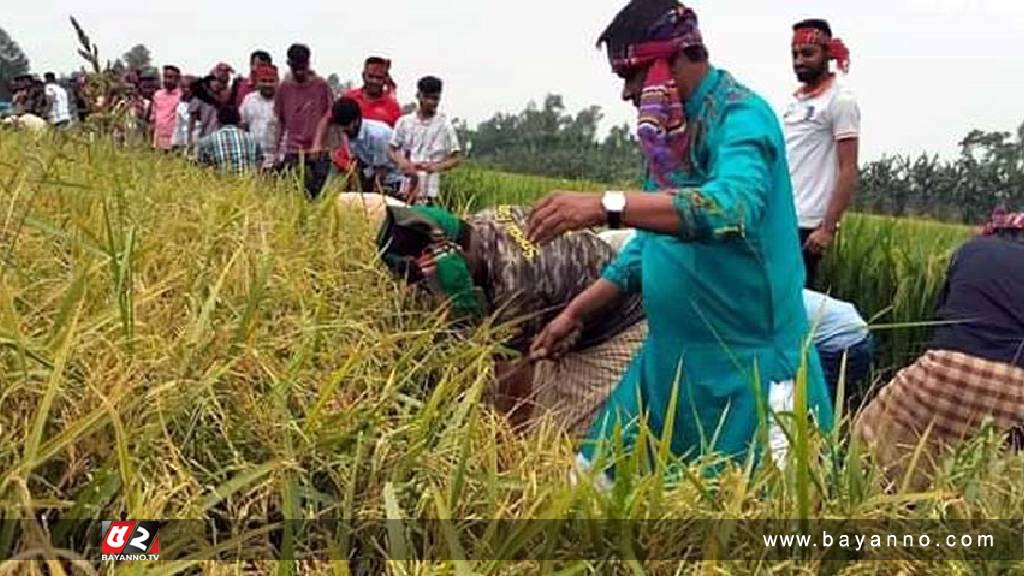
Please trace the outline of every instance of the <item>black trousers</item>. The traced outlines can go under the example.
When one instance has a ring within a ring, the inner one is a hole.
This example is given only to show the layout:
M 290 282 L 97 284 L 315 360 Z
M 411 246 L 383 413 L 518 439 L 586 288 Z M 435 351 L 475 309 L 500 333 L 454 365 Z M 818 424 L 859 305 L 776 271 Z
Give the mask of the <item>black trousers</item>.
M 812 289 L 815 287 L 821 258 L 821 254 L 812 253 L 804 247 L 809 237 L 816 229 L 810 228 L 801 228 L 799 231 L 799 237 L 806 273 L 805 287 Z
M 325 185 L 330 173 L 331 160 L 327 157 L 314 158 L 307 155 L 301 158 L 304 186 L 307 197 L 313 200 L 318 198 Z M 300 155 L 296 153 L 290 153 L 285 156 L 283 171 L 300 171 Z

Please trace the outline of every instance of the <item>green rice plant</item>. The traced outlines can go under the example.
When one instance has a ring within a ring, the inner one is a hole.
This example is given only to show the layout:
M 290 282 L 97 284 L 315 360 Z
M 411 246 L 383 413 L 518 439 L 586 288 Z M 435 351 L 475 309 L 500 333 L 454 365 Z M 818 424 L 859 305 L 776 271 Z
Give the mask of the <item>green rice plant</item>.
M 119 517 L 198 520 L 234 527 L 215 543 L 174 531 L 161 535 L 166 561 L 132 564 L 100 563 L 96 542 L 77 540 L 65 550 L 46 550 L 75 536 L 55 528 L 49 540 L 8 522 L 0 536 L 0 574 L 86 571 L 143 573 L 462 574 L 575 574 L 936 573 L 1020 573 L 1020 564 L 985 568 L 959 561 L 880 563 L 857 557 L 836 569 L 815 551 L 776 563 L 757 558 L 756 544 L 733 522 L 778 519 L 1012 517 L 1024 510 L 1024 462 L 990 436 L 951 453 L 926 492 L 887 489 L 861 448 L 840 433 L 823 436 L 799 417 L 782 418 L 795 445 L 782 468 L 752 456 L 733 463 L 712 454 L 691 463 L 673 459 L 667 442 L 640 425 L 636 451 L 615 447 L 609 457 L 621 472 L 612 491 L 602 491 L 583 478 L 572 484 L 577 444 L 545 420 L 529 433 L 517 432 L 483 400 L 493 383 L 492 355 L 501 348 L 497 330 L 486 327 L 461 334 L 378 265 L 373 229 L 355 214 L 336 210 L 328 190 L 324 201 L 308 202 L 296 181 L 223 177 L 175 158 L 66 135 L 35 137 L 0 132 L 0 207 L 3 211 L 0 288 L 0 508 L 5 519 L 45 513 L 94 523 Z M 899 223 L 851 218 L 827 275 L 869 312 L 882 314 L 875 324 L 925 321 L 923 299 L 941 284 L 941 257 L 963 234 L 921 223 L 919 246 Z M 453 173 L 444 186 L 459 186 L 464 210 L 505 201 L 525 202 L 555 188 L 596 189 L 600 186 L 494 174 L 470 167 Z M 640 546 L 664 557 L 696 538 L 705 563 L 658 562 L 629 558 Z M 568 534 L 548 519 L 585 522 Z M 572 557 L 582 546 L 602 552 L 600 559 Z M 307 534 L 287 521 L 323 521 Z M 630 520 L 611 531 L 592 522 Z M 645 522 L 672 520 L 660 530 L 644 529 Z M 376 530 L 388 518 L 414 521 Z M 444 520 L 433 533 L 426 519 Z M 306 559 L 329 550 L 331 559 Z
M 878 341 L 878 368 L 885 373 L 909 364 L 924 350 L 933 327 L 934 311 L 945 280 L 946 267 L 952 254 L 971 234 L 970 228 L 920 220 L 853 214 L 845 218 L 834 248 L 823 263 L 820 290 L 856 304 L 862 314 L 872 325 L 872 330 Z
M 595 192 L 607 189 L 606 185 L 588 181 L 550 178 L 506 173 L 468 165 L 460 168 L 447 175 L 442 181 L 442 196 L 447 204 L 462 212 L 470 212 L 499 204 L 526 205 L 532 204 L 554 190 L 590 192 Z

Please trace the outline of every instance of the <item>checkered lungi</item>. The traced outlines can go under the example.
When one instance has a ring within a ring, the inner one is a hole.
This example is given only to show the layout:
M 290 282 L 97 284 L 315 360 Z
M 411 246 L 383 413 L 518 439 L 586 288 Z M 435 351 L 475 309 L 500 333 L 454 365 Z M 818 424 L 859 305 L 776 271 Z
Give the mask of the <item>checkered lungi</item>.
M 606 400 L 619 383 L 629 364 L 647 337 L 647 323 L 645 319 L 599 345 L 571 353 L 554 362 L 539 362 L 535 367 L 532 392 L 528 402 L 532 408 L 531 419 L 536 422 L 547 416 L 554 418 L 560 428 L 569 434 L 579 437 L 586 436 L 592 421 L 603 407 Z
M 891 479 L 902 479 L 910 459 L 927 431 L 926 447 L 919 462 L 926 470 L 915 470 L 916 484 L 927 483 L 926 469 L 939 464 L 944 450 L 974 435 L 989 418 L 999 431 L 1019 431 L 1024 422 L 1024 368 L 950 351 L 929 351 L 914 364 L 900 372 L 858 416 L 855 423 L 855 434 L 864 442 Z

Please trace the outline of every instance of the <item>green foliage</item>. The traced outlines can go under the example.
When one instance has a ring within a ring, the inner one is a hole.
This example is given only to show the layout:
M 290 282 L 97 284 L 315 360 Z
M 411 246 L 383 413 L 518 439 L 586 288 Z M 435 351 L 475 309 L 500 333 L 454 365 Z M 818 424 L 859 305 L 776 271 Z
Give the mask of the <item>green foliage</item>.
M 879 372 L 885 375 L 912 362 L 923 352 L 931 333 L 934 310 L 943 285 L 950 256 L 971 234 L 970 228 L 930 221 L 855 214 L 851 214 L 844 219 L 834 247 L 822 264 L 820 289 L 834 296 L 856 304 L 861 313 L 872 325 L 872 330 L 878 344 L 876 358 Z
M 122 59 L 128 70 L 143 72 L 152 68 L 152 58 L 149 50 L 144 44 L 137 44 L 129 50 L 123 55 Z
M 944 220 L 975 225 L 980 223 L 996 208 L 1002 206 L 1014 209 L 1024 208 L 1024 124 L 1014 133 L 973 131 L 960 142 L 960 156 L 953 161 L 942 161 L 934 156 L 922 155 L 914 159 L 903 156 L 886 157 L 863 166 L 861 177 L 861 185 L 856 198 L 857 210 L 897 216 L 928 216 Z
M 30 69 L 29 60 L 20 47 L 9 35 L 6 31 L 0 28 L 0 99 L 6 100 L 10 98 L 9 84 L 15 77 L 28 73 Z
M 566 113 L 562 96 L 548 95 L 540 108 L 532 102 L 522 112 L 515 114 L 499 113 L 471 130 L 462 126 L 462 137 L 473 161 L 483 165 L 513 172 L 576 179 L 584 178 L 604 182 L 639 181 L 642 176 L 642 161 L 635 138 L 627 125 L 613 127 L 603 142 L 598 140 L 598 126 L 602 117 L 599 106 L 590 106 L 573 116 Z
M 499 204 L 522 205 L 531 204 L 553 190 L 574 191 L 601 191 L 607 189 L 607 185 L 585 180 L 524 175 L 498 171 L 482 168 L 474 163 L 465 165 L 445 176 L 442 180 L 442 197 L 447 205 L 457 210 L 468 212 Z

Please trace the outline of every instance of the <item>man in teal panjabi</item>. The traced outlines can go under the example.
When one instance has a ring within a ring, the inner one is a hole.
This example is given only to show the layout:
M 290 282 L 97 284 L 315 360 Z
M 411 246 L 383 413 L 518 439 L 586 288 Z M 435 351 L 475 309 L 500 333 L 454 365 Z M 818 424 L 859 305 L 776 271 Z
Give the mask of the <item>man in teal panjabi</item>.
M 639 108 L 638 135 L 649 166 L 644 192 L 607 192 L 602 196 L 554 192 L 533 208 L 529 238 L 542 244 L 565 232 L 599 225 L 636 227 L 639 232 L 597 282 L 577 298 L 536 339 L 530 353 L 543 358 L 578 323 L 622 293 L 642 293 L 650 335 L 594 426 L 580 456 L 585 466 L 593 463 L 599 448 L 607 452 L 614 429 L 621 425 L 628 446 L 643 413 L 653 434 L 671 434 L 672 454 L 685 459 L 714 451 L 739 459 L 758 447 L 758 404 L 777 412 L 793 411 L 795 383 L 802 365 L 807 367 L 808 405 L 820 428 L 832 428 L 831 404 L 817 356 L 808 340 L 809 327 L 802 300 L 804 275 L 784 142 L 778 120 L 767 103 L 727 73 L 710 65 L 694 12 L 672 0 L 635 0 L 620 12 L 599 40 L 606 45 L 613 69 L 624 81 L 623 98 Z M 785 435 L 777 428 L 769 430 L 771 453 L 778 457 L 786 448 Z M 678 394 L 674 414 L 668 414 L 674 389 Z

